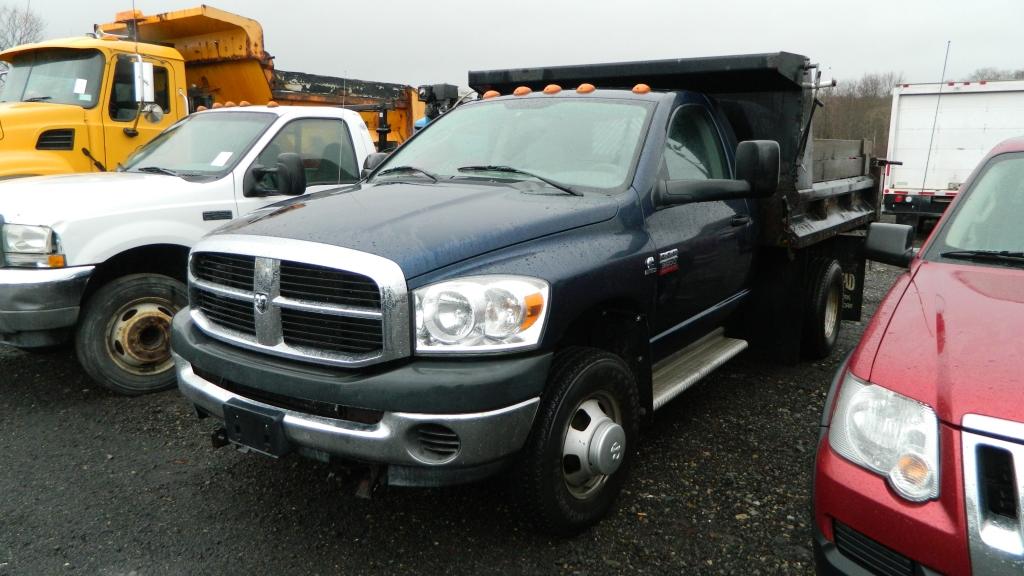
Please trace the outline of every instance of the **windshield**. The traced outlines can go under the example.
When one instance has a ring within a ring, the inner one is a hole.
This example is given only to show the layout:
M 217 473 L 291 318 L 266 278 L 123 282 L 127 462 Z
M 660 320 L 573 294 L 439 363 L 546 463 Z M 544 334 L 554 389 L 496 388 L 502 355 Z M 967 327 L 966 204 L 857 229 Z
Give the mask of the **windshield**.
M 126 171 L 159 172 L 175 175 L 200 176 L 220 176 L 227 173 L 250 148 L 256 140 L 278 117 L 274 114 L 263 112 L 215 112 L 194 114 L 170 127 L 127 159 L 124 167 Z
M 951 256 L 962 261 L 963 255 L 955 252 L 962 251 L 1006 252 L 1010 254 L 1024 252 L 1024 173 L 1024 152 L 998 155 L 992 158 L 971 185 L 938 232 L 927 254 L 928 259 L 935 260 Z
M 0 89 L 0 102 L 32 101 L 75 105 L 90 109 L 97 104 L 104 64 L 102 54 L 97 50 L 44 49 L 16 55 L 9 64 L 6 81 Z
M 639 101 L 586 98 L 544 98 L 514 99 L 475 103 L 455 109 L 398 149 L 378 171 L 375 180 L 381 181 L 392 178 L 424 178 L 424 171 L 433 177 L 500 180 L 547 180 L 567 187 L 608 191 L 624 188 L 632 170 L 653 103 Z M 488 171 L 484 167 L 496 167 L 504 170 Z

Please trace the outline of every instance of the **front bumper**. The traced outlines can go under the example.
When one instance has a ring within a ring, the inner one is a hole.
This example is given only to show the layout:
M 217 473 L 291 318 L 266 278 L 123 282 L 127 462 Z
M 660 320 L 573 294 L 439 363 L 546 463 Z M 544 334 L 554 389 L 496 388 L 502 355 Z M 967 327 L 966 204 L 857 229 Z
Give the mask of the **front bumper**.
M 77 321 L 82 296 L 93 269 L 93 265 L 55 269 L 0 268 L 0 340 L 17 345 L 29 346 L 50 344 L 52 332 L 73 326 Z
M 186 309 L 175 316 L 172 337 L 179 387 L 184 396 L 204 414 L 224 419 L 224 405 L 229 402 L 283 414 L 281 427 L 288 443 L 304 455 L 320 458 L 324 456 L 387 465 L 389 484 L 440 485 L 466 482 L 492 473 L 523 447 L 531 430 L 552 355 L 545 353 L 515 358 L 494 358 L 459 361 L 427 359 L 377 369 L 348 370 L 317 366 L 244 350 L 207 337 L 195 327 Z M 457 435 L 460 447 L 454 455 L 441 459 L 424 452 L 420 432 L 425 428 L 441 426 Z M 302 406 L 344 406 L 380 412 L 380 420 L 370 424 L 308 412 Z

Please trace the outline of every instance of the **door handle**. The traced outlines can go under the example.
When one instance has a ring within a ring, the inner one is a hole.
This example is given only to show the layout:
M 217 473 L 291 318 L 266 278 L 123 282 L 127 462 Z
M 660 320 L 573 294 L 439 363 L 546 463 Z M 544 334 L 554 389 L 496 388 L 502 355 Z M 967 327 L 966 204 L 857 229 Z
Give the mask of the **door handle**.
M 751 218 L 748 216 L 736 216 L 731 219 L 730 224 L 731 226 L 736 227 L 743 226 L 751 222 Z

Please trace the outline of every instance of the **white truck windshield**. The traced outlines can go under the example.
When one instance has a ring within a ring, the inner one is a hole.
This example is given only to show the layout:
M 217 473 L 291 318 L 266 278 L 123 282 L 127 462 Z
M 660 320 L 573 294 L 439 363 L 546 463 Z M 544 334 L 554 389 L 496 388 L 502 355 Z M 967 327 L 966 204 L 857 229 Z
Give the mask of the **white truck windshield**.
M 221 112 L 195 113 L 170 127 L 127 159 L 124 167 L 126 171 L 150 172 L 181 176 L 220 176 L 231 170 L 241 157 L 245 155 L 257 139 L 278 117 L 274 114 L 263 112 L 245 112 L 241 111 Z

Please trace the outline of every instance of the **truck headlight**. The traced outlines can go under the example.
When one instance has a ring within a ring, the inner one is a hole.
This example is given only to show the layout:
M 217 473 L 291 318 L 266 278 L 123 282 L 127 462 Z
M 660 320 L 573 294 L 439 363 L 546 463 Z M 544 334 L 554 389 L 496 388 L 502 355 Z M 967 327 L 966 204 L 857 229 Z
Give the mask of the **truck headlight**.
M 829 442 L 832 449 L 847 459 L 887 478 L 890 485 L 901 497 L 916 502 L 937 498 L 939 493 L 939 473 L 938 426 L 936 414 L 931 408 L 914 400 L 876 385 L 861 381 L 848 372 L 843 382 L 829 433 Z
M 64 257 L 60 250 L 59 241 L 50 227 L 12 224 L 3 224 L 0 228 L 0 236 L 3 240 L 0 244 L 3 254 L 3 260 L 6 265 L 18 267 L 28 267 L 51 268 L 62 267 L 66 264 Z
M 467 277 L 426 286 L 414 291 L 416 307 L 416 351 L 424 353 L 476 353 L 502 351 L 527 348 L 537 345 L 542 334 L 548 304 L 549 286 L 545 281 L 531 277 L 496 275 Z

